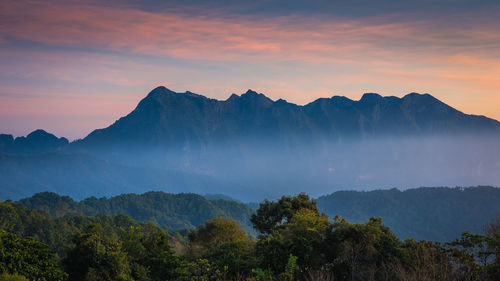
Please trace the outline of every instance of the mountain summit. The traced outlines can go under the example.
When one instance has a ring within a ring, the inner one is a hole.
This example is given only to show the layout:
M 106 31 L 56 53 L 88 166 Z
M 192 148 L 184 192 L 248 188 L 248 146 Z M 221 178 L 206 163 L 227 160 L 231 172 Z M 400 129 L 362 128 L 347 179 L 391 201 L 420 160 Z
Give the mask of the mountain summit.
M 414 136 L 483 133 L 500 133 L 500 125 L 498 121 L 481 116 L 467 115 L 449 106 L 428 94 L 411 93 L 402 98 L 392 97 L 383 97 L 374 93 L 365 93 L 359 101 L 354 101 L 344 97 L 322 98 L 303 106 L 298 105 L 281 100 L 274 101 L 262 94 L 250 90 L 239 96 L 234 94 L 226 100 L 220 101 L 189 92 L 177 93 L 161 86 L 150 92 L 131 113 L 117 121 L 107 128 L 93 131 L 82 143 L 97 144 L 115 144 L 124 142 L 138 144 L 171 144 L 180 142 L 184 145 L 194 146 L 204 145 L 213 141 L 227 138 L 234 139 L 256 136 L 282 139 L 309 138 L 327 138 L 331 140 L 346 138 L 367 138 L 396 135 L 410 135 Z
M 154 189 L 173 192 L 222 193 L 244 201 L 268 198 L 307 191 L 311 195 L 316 196 L 342 189 L 369 189 L 397 187 L 500 185 L 500 122 L 483 116 L 467 115 L 426 94 L 411 93 L 401 98 L 368 93 L 358 100 L 340 96 L 321 98 L 302 106 L 280 99 L 275 101 L 256 91 L 249 90 L 240 95 L 232 94 L 227 100 L 217 100 L 190 92 L 178 93 L 159 86 L 141 100 L 135 109 L 106 128 L 95 130 L 85 138 L 71 143 L 42 131 L 37 131 L 24 138 L 14 138 L 10 135 L 0 135 L 0 197 L 10 198 L 48 190 L 79 197 L 116 195 L 125 192 L 138 193 Z

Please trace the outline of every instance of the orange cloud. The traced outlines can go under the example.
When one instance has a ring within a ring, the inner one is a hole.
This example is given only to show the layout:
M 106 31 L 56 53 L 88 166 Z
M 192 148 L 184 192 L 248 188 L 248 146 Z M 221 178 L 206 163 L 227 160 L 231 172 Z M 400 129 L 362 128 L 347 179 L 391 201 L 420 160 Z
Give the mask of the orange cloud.
M 193 14 L 180 13 L 176 10 L 144 11 L 129 5 L 98 5 L 85 1 L 20 1 L 4 0 L 0 8 L 0 48 L 0 60 L 13 62 L 0 64 L 0 111 L 12 113 L 37 111 L 40 115 L 55 111 L 64 114 L 78 114 L 68 108 L 87 108 L 96 114 L 112 113 L 117 118 L 132 109 L 134 104 L 150 89 L 167 81 L 175 82 L 165 85 L 179 91 L 190 90 L 221 99 L 227 98 L 231 92 L 241 93 L 248 88 L 260 90 L 275 99 L 282 98 L 302 105 L 317 98 L 340 94 L 356 99 L 365 91 L 401 96 L 411 91 L 428 92 L 468 113 L 485 114 L 500 120 L 498 97 L 500 90 L 500 35 L 497 22 L 478 16 L 416 19 L 405 15 L 392 15 L 347 19 L 295 15 L 275 17 L 229 16 L 215 11 Z M 22 48 L 8 48 L 19 41 L 35 43 L 42 47 Z M 12 77 L 32 85 L 41 84 L 30 89 L 18 86 Z M 113 102 L 121 90 L 127 101 Z M 36 93 L 28 99 L 20 97 L 31 93 Z M 70 85 L 83 88 L 76 92 Z M 113 93 L 102 89 L 115 88 Z M 15 99 L 7 93 L 17 93 Z
M 278 17 L 257 20 L 249 17 L 227 18 L 220 16 L 192 16 L 171 12 L 146 12 L 126 6 L 98 6 L 75 2 L 68 4 L 56 1 L 26 3 L 22 1 L 8 1 L 4 2 L 2 14 L 3 22 L 0 36 L 4 41 L 8 38 L 38 42 L 44 44 L 91 48 L 153 55 L 195 59 L 213 59 L 232 60 L 253 58 L 260 59 L 324 59 L 330 56 L 365 58 L 375 55 L 387 56 L 387 51 L 397 57 L 403 56 L 397 49 L 416 52 L 433 50 L 440 52 L 440 55 L 465 49 L 474 41 L 474 46 L 488 46 L 498 41 L 500 37 L 494 24 L 475 23 L 481 26 L 480 32 L 475 25 L 469 30 L 443 26 L 444 20 L 429 21 L 425 20 L 402 21 L 397 18 L 393 24 L 390 18 L 371 18 L 356 20 L 332 19 L 318 19 L 298 16 Z

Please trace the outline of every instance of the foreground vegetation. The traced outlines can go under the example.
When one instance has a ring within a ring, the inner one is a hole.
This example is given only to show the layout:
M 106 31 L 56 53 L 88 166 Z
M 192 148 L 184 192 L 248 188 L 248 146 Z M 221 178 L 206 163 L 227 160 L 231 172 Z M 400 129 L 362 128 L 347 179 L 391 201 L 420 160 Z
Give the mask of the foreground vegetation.
M 338 216 L 331 219 L 319 211 L 315 201 L 303 194 L 293 197 L 283 197 L 278 201 L 263 201 L 251 218 L 251 223 L 259 234 L 258 238 L 249 237 L 234 220 L 221 217 L 209 220 L 197 228 L 179 233 L 152 223 L 140 223 L 125 215 L 66 216 L 52 216 L 44 210 L 31 210 L 18 203 L 8 202 L 0 203 L 0 280 L 234 280 L 455 280 L 497 280 L 500 275 L 500 217 L 488 224 L 483 235 L 464 233 L 460 239 L 447 243 L 398 239 L 389 228 L 383 225 L 381 218 L 371 218 L 363 223 L 351 223 Z

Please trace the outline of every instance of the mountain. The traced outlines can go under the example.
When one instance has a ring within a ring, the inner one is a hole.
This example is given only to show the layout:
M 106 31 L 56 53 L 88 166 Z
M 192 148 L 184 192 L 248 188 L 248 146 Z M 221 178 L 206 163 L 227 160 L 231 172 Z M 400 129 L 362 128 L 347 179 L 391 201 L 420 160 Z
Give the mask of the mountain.
M 12 135 L 0 134 L 0 152 L 4 153 L 13 154 L 32 154 L 48 152 L 52 152 L 60 150 L 69 144 L 68 140 L 64 137 L 58 138 L 52 134 L 48 133 L 43 130 L 39 129 L 32 132 L 25 137 L 18 137 L 14 139 Z
M 366 94 L 357 102 L 344 97 L 335 96 L 329 99 L 319 99 L 302 107 L 282 100 L 273 101 L 262 94 L 249 90 L 240 96 L 234 94 L 225 101 L 219 101 L 189 92 L 183 93 L 176 93 L 164 87 L 158 87 L 149 93 L 130 114 L 120 119 L 107 128 L 95 130 L 80 142 L 89 145 L 114 145 L 123 143 L 145 145 L 174 145 L 196 149 L 217 142 L 259 137 L 276 138 L 282 141 L 301 138 L 313 139 L 323 137 L 334 140 L 350 137 L 365 138 L 392 135 L 431 135 L 481 133 L 500 133 L 500 125 L 498 121 L 481 116 L 467 115 L 447 105 L 428 94 L 423 95 L 412 93 L 401 98 L 393 97 L 383 97 L 377 94 Z
M 204 194 L 225 194 L 243 202 L 256 201 L 305 191 L 315 197 L 338 190 L 349 189 L 363 190 L 396 187 L 403 189 L 424 186 L 449 186 L 500 185 L 500 122 L 486 117 L 464 114 L 429 95 L 412 93 L 400 98 L 368 93 L 357 101 L 342 97 L 322 98 L 303 106 L 293 104 L 281 99 L 274 101 L 264 95 L 251 90 L 241 95 L 232 94 L 227 100 L 215 100 L 191 92 L 177 93 L 159 86 L 141 100 L 135 109 L 106 128 L 95 130 L 86 137 L 68 144 L 66 138 L 59 139 L 43 131 L 36 131 L 26 137 L 0 136 L 0 197 L 16 199 L 42 191 L 53 191 L 80 199 L 90 196 L 111 196 L 126 192 L 142 192 L 148 190 L 163 190 L 169 192 L 194 192 Z

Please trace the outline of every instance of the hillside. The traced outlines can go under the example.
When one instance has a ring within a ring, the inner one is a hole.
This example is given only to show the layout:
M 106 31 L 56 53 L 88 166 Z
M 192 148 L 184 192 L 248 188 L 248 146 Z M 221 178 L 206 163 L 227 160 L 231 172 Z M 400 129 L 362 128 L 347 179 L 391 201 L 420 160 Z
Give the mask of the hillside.
M 500 214 L 500 188 L 488 187 L 470 187 L 468 188 L 420 188 L 401 191 L 396 189 L 365 192 L 351 191 L 341 191 L 317 198 L 317 203 L 319 210 L 326 213 L 332 220 L 337 214 L 353 223 L 363 223 L 373 216 L 382 218 L 384 224 L 391 228 L 398 237 L 402 239 L 409 237 L 419 240 L 448 241 L 454 240 L 464 231 L 470 231 L 474 233 L 483 233 L 483 227 Z M 86 215 L 85 216 L 124 214 L 143 222 L 152 221 L 161 226 L 167 226 L 173 229 L 188 228 L 199 226 L 209 219 L 223 216 L 234 219 L 250 234 L 256 234 L 250 223 L 250 215 L 260 206 L 256 203 L 247 205 L 233 200 L 221 199 L 208 199 L 196 194 L 172 194 L 160 192 L 148 192 L 140 195 L 134 194 L 125 194 L 109 198 L 99 198 L 92 197 L 78 202 L 67 196 L 61 196 L 54 193 L 44 192 L 18 201 L 28 208 L 44 210 L 54 217 Z
M 395 189 L 363 192 L 353 191 L 341 191 L 317 198 L 317 203 L 320 210 L 332 217 L 338 214 L 349 221 L 358 223 L 365 221 L 372 216 L 383 218 L 383 223 L 391 228 L 398 237 L 403 238 L 410 237 L 418 240 L 449 241 L 455 239 L 465 230 L 475 233 L 482 233 L 485 225 L 500 214 L 500 188 L 486 187 L 472 187 L 468 188 L 421 188 L 402 191 Z
M 205 221 L 219 217 L 226 217 L 236 220 L 240 226 L 250 234 L 255 234 L 249 219 L 254 210 L 242 203 L 220 199 L 210 200 L 196 194 L 172 194 L 160 192 L 148 192 L 140 195 L 134 194 L 125 194 L 109 198 L 101 198 L 91 197 L 78 202 L 67 196 L 60 196 L 55 193 L 44 192 L 18 201 L 27 208 L 45 210 L 53 217 L 84 215 L 85 216 L 108 215 L 125 214 L 138 221 L 145 222 L 151 221 L 160 226 L 165 226 L 174 229 L 192 228 L 202 225 Z

